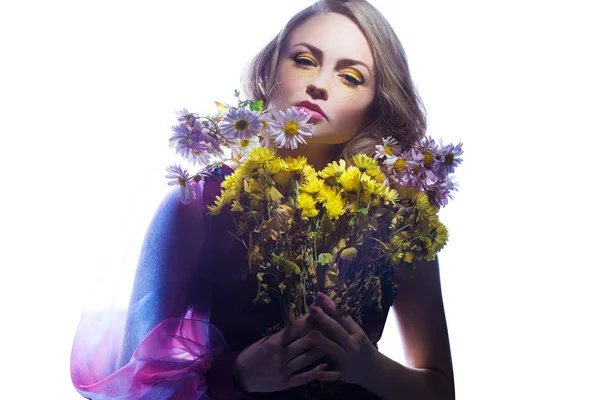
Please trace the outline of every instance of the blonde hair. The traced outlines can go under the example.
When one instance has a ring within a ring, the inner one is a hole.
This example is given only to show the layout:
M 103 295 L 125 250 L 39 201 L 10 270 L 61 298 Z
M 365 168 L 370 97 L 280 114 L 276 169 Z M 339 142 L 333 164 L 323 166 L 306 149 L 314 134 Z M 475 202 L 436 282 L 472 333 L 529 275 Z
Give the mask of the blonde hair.
M 375 98 L 370 113 L 371 121 L 363 127 L 348 141 L 338 146 L 336 150 L 336 158 L 343 157 L 349 161 L 354 154 L 364 153 L 370 156 L 375 155 L 375 145 L 380 144 L 382 137 L 392 136 L 406 149 L 424 136 L 427 127 L 426 112 L 421 99 L 412 80 L 403 46 L 389 23 L 379 11 L 365 0 L 320 0 L 294 15 L 274 39 L 269 42 L 250 62 L 242 79 L 243 90 L 252 98 L 262 100 L 268 105 L 269 95 L 274 88 L 277 64 L 282 50 L 292 32 L 311 17 L 328 13 L 337 13 L 347 17 L 356 24 L 365 36 L 370 46 L 374 61 L 376 80 Z

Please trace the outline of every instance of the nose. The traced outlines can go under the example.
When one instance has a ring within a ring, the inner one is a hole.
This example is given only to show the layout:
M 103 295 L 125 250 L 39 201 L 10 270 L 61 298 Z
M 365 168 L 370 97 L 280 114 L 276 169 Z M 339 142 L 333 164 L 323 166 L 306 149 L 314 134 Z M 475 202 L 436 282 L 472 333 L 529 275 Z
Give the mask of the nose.
M 326 100 L 328 99 L 328 93 L 326 89 L 324 87 L 315 85 L 316 84 L 312 83 L 310 84 L 309 84 L 306 91 L 312 98 Z

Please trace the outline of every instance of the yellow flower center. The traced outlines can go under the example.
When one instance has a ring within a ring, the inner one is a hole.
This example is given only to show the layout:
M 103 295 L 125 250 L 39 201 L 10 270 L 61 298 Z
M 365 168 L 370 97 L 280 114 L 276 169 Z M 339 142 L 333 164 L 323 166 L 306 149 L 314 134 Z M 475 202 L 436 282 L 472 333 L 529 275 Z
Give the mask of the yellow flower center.
M 246 120 L 237 120 L 235 123 L 234 128 L 238 131 L 243 131 L 249 128 L 249 122 Z
M 284 133 L 289 136 L 294 136 L 298 134 L 299 127 L 297 123 L 298 122 L 292 121 L 288 122 L 284 125 Z
M 389 145 L 385 147 L 384 152 L 387 155 L 392 155 L 393 153 L 393 149 L 392 151 L 391 145 L 390 147 Z
M 182 186 L 180 187 L 185 188 L 187 185 L 187 181 L 180 177 L 177 177 L 179 186 Z
M 268 127 L 268 123 L 266 121 L 262 120 L 261 122 L 262 122 L 263 129 L 266 129 Z
M 425 153 L 424 154 L 424 166 L 426 167 L 430 167 L 433 162 L 433 157 L 431 153 L 427 152 Z
M 404 159 L 400 158 L 394 163 L 394 169 L 400 171 L 400 170 L 404 170 L 406 166 L 406 162 Z
M 240 146 L 243 148 L 247 147 L 250 143 L 250 140 L 246 139 L 241 139 L 240 142 Z

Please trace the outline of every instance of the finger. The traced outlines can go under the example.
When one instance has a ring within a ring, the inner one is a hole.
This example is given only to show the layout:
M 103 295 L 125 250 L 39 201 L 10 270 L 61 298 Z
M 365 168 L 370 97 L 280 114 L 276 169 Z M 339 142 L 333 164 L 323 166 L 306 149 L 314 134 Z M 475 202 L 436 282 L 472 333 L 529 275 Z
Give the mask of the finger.
M 351 336 L 337 321 L 329 316 L 321 309 L 313 305 L 309 307 L 309 314 L 316 320 L 319 325 L 319 330 L 323 330 L 328 335 L 336 341 L 341 347 L 348 349 L 351 344 Z
M 341 372 L 339 371 L 319 371 L 317 374 L 317 379 L 321 381 L 333 382 L 341 379 Z
M 315 322 L 307 313 L 293 321 L 281 331 L 274 335 L 278 335 L 278 339 L 282 346 L 286 346 L 293 342 L 297 339 L 307 334 L 308 332 L 316 327 Z
M 288 386 L 293 387 L 303 385 L 308 383 L 314 380 L 319 372 L 326 368 L 327 364 L 321 364 L 308 371 L 299 374 L 295 374 L 291 375 L 288 379 Z
M 291 374 L 295 373 L 312 364 L 321 358 L 325 357 L 325 352 L 320 348 L 312 348 L 312 349 L 298 356 L 292 360 L 287 364 L 287 373 Z
M 312 331 L 309 335 L 314 345 L 332 357 L 337 362 L 341 365 L 344 358 L 345 350 L 333 341 L 324 336 L 321 332 L 317 331 Z
M 352 334 L 357 332 L 357 328 L 361 327 L 348 315 L 342 315 L 337 309 L 335 302 L 329 297 L 322 292 L 318 292 L 317 297 L 317 302 L 327 314 L 336 320 L 348 333 Z
M 305 335 L 300 338 L 289 344 L 284 350 L 284 355 L 286 362 L 288 362 L 309 350 L 315 346 L 312 341 L 308 335 Z

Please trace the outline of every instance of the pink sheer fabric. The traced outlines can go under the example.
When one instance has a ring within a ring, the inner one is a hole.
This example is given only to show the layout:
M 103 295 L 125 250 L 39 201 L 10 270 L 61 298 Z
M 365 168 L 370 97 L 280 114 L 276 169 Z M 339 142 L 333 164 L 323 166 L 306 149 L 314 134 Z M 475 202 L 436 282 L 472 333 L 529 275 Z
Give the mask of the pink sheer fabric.
M 171 399 L 192 400 L 200 399 L 205 400 L 211 399 L 208 392 L 205 376 L 213 361 L 216 357 L 228 351 L 227 345 L 219 330 L 213 325 L 203 320 L 190 309 L 184 318 L 173 318 L 165 320 L 153 329 L 139 344 L 129 362 L 117 369 L 120 344 L 123 334 L 116 329 L 109 329 L 103 337 L 98 337 L 95 333 L 102 330 L 100 326 L 102 321 L 94 320 L 92 315 L 81 321 L 74 344 L 71 359 L 71 376 L 76 389 L 85 397 L 97 400 Z M 113 320 L 111 324 L 119 326 L 119 321 Z

